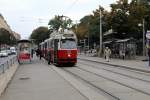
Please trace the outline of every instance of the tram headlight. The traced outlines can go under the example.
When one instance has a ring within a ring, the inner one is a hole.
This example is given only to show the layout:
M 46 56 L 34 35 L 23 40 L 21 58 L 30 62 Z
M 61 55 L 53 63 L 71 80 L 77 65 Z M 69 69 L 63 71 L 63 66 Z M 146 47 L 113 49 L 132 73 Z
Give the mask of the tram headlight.
M 69 55 L 68 53 L 68 57 L 71 57 L 70 53 Z

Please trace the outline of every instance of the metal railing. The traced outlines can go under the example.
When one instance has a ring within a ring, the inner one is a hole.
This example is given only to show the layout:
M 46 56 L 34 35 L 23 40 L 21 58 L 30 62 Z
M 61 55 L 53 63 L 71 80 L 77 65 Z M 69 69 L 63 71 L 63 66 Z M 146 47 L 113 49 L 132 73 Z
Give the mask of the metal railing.
M 11 56 L 11 57 L 5 60 L 4 62 L 0 63 L 0 75 L 5 73 L 6 71 L 7 70 L 14 65 L 17 61 L 17 57 L 15 56 Z

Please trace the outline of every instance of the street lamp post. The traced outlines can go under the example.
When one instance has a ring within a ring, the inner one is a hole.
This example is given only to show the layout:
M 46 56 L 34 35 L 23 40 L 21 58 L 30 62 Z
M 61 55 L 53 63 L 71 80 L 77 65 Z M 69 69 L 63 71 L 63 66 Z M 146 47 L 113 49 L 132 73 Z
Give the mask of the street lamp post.
M 142 23 L 143 24 L 139 23 L 138 26 L 142 27 L 143 40 L 142 41 L 143 45 L 142 50 L 143 48 L 143 55 L 144 57 L 146 53 L 145 48 L 145 20 L 143 18 Z
M 102 44 L 103 46 L 102 39 L 103 39 L 102 36 L 102 21 L 101 17 L 102 19 L 101 14 L 101 10 L 99 5 L 99 11 L 100 9 L 99 13 L 100 19 L 100 28 L 99 26 L 100 30 L 100 45 L 99 52 L 99 56 L 101 56 L 102 52 Z
M 145 19 L 143 17 L 142 24 L 139 24 L 139 26 L 142 26 L 143 36 L 143 56 L 147 55 L 146 54 L 145 41 Z M 138 5 L 139 5 L 141 0 L 138 0 Z M 150 6 L 150 1 L 148 1 L 148 5 Z
M 90 34 L 88 29 L 88 51 L 90 48 Z M 88 21 L 88 28 L 89 30 L 89 26 L 90 26 Z
M 146 51 L 145 46 L 145 20 L 143 18 L 143 55 L 144 57 L 146 53 L 145 49 Z

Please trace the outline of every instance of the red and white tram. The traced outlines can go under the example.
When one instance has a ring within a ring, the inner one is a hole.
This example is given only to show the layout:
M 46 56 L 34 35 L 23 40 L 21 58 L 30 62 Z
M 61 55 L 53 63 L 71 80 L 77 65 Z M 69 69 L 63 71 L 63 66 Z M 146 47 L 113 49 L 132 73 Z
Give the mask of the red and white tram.
M 41 49 L 43 52 L 43 57 L 48 60 L 48 52 L 50 52 L 50 62 L 58 65 L 67 64 L 75 65 L 77 62 L 77 38 L 74 32 L 67 30 L 66 30 L 62 32 L 55 32 L 51 33 L 50 38 L 44 41 L 45 42 L 40 44 Z

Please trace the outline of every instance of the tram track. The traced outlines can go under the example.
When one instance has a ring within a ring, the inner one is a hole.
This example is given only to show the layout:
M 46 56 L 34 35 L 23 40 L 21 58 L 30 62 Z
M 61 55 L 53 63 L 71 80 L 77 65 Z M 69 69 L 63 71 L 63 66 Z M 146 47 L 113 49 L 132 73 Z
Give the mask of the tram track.
M 97 74 L 97 73 L 86 70 L 80 67 L 77 67 L 77 69 L 80 69 L 86 72 L 88 72 L 97 76 L 105 79 L 113 82 L 118 84 L 129 88 L 142 93 L 150 96 L 150 93 L 147 92 L 133 87 L 120 82 L 107 77 Z
M 106 65 L 114 67 L 128 70 L 133 71 L 136 73 L 140 73 L 145 74 L 148 76 L 150 76 L 150 71 L 145 70 L 141 69 L 128 67 L 129 66 L 119 65 L 111 64 L 103 62 L 95 61 L 87 59 L 79 58 L 77 58 L 83 61 L 94 62 L 94 63 Z
M 113 82 L 117 84 L 125 87 L 138 92 L 139 93 L 146 95 L 149 97 L 150 95 L 150 93 L 141 89 L 137 88 L 136 88 L 133 86 L 120 82 L 113 79 L 107 77 L 99 74 L 95 72 L 92 72 L 83 68 L 79 67 L 81 66 L 77 66 L 73 69 L 78 69 L 83 71 L 86 72 L 87 72 L 96 76 L 100 78 L 102 78 L 111 82 Z M 63 70 L 76 77 L 91 85 L 96 88 L 103 92 L 108 94 L 109 95 L 113 97 L 115 97 L 116 100 L 120 100 L 122 99 L 112 93 L 108 91 L 104 90 L 106 89 L 101 88 L 93 83 L 92 82 L 92 81 L 87 80 L 83 77 L 71 71 L 66 68 L 63 68 Z
M 79 61 L 77 65 L 74 67 L 63 67 L 58 69 L 60 69 L 74 77 L 76 79 L 80 81 L 81 81 L 82 84 L 87 85 L 92 88 L 96 91 L 98 90 L 99 92 L 97 93 L 101 92 L 110 98 L 110 97 L 116 100 L 121 100 L 125 98 L 125 100 L 133 100 L 131 95 L 130 94 L 130 93 L 132 94 L 133 93 L 134 94 L 133 98 L 137 98 L 136 97 L 135 95 L 139 96 L 139 95 L 145 99 L 143 100 L 149 100 L 150 96 L 149 86 L 148 87 L 148 88 L 145 86 L 149 85 L 150 82 L 150 80 L 147 80 L 132 76 L 128 75 L 128 74 L 116 72 L 113 70 L 103 68 L 99 68 L 99 64 L 101 63 L 96 63 L 98 64 L 94 66 L 91 65 L 91 63 L 89 64 L 85 62 L 86 63 L 82 63 Z M 116 89 L 115 92 L 112 88 L 108 88 L 107 84 L 106 86 L 105 84 L 103 88 L 103 83 L 107 82 L 114 85 L 112 87 Z M 119 91 L 124 94 L 125 91 L 125 95 L 128 95 L 129 97 L 126 98 L 117 93 L 117 91 Z M 131 72 L 140 74 L 145 72 L 136 72 L 136 70 L 130 70 L 125 68 L 126 70 Z M 113 67 L 114 69 L 116 68 L 122 70 L 124 70 L 124 68 L 118 67 Z M 129 84 L 126 80 L 130 79 Z M 137 85 L 139 84 L 143 84 L 144 82 L 144 85 Z M 112 75 L 113 72 L 114 76 L 110 76 Z M 106 73 L 110 74 L 108 75 L 108 77 Z M 148 76 L 149 76 L 147 72 L 146 74 Z M 123 77 L 128 77 L 124 79 Z M 131 84 L 134 82 L 135 82 L 135 84 Z M 137 100 L 142 100 L 138 98 Z M 107 67 L 110 66 L 112 65 L 108 65 Z M 91 77 L 93 77 L 94 76 L 93 80 Z M 104 81 L 102 80 L 103 78 L 104 80 Z M 100 72 L 98 71 L 101 70 Z M 87 73 L 87 78 L 86 76 Z M 129 94 L 128 93 L 126 92 L 129 92 Z M 102 65 L 104 65 L 103 63 Z M 90 76 L 90 80 L 89 78 Z M 102 72 L 104 73 L 101 73 Z M 115 86 L 117 87 L 114 87 Z
M 130 78 L 138 80 L 145 82 L 150 83 L 150 80 L 146 80 L 141 78 L 138 78 L 138 77 L 125 74 L 114 71 L 113 71 L 109 69 L 98 67 L 97 67 L 93 65 L 81 62 L 80 61 L 81 64 L 86 65 L 90 67 L 94 67 L 94 68 L 103 70 L 113 73 L 124 76 Z M 132 72 L 135 73 L 137 72 Z M 127 69 L 126 71 L 128 71 Z
M 120 98 L 105 90 L 97 86 L 91 82 L 87 80 L 76 74 L 64 68 L 63 69 L 64 71 L 72 75 L 77 78 L 78 78 L 91 86 L 97 89 L 107 95 L 115 99 L 116 100 L 122 100 Z

